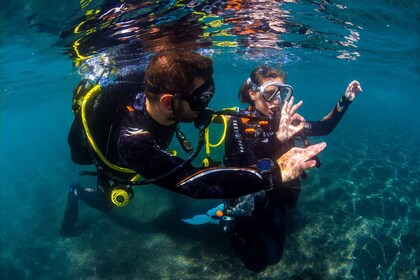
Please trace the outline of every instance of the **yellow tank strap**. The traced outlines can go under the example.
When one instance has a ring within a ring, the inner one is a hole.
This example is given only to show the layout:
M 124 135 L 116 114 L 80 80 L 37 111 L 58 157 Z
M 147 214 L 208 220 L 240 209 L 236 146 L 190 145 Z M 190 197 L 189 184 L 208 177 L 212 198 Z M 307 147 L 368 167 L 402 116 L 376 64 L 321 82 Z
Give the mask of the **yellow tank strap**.
M 82 103 L 82 108 L 81 106 L 82 111 L 81 113 L 83 126 L 87 137 L 92 147 L 100 159 L 109 167 L 117 171 L 127 173 L 131 173 L 136 174 L 132 180 L 130 181 L 134 181 L 139 179 L 141 176 L 135 173 L 137 172 L 131 169 L 120 167 L 116 165 L 115 165 L 106 159 L 106 158 L 102 153 L 99 148 L 96 144 L 92 136 L 87 123 L 86 116 L 86 105 L 89 99 L 96 95 L 100 92 L 101 89 L 99 84 L 97 84 L 91 89 L 89 91 L 83 98 Z

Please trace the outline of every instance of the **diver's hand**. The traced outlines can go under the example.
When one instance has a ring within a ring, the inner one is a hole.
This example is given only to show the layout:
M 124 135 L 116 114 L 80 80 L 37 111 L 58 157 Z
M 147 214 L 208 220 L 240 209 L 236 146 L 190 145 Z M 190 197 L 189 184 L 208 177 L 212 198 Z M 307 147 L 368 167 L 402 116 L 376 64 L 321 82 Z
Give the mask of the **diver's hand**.
M 291 149 L 280 157 L 277 161 L 281 171 L 282 181 L 283 183 L 288 182 L 299 177 L 303 172 L 305 170 L 313 167 L 316 165 L 316 161 L 312 159 L 312 158 L 320 153 L 326 146 L 326 142 L 323 142 L 306 147 L 308 148 L 301 148 L 295 147 Z
M 283 143 L 287 142 L 290 139 L 297 133 L 303 129 L 305 124 L 305 119 L 300 115 L 296 113 L 297 109 L 303 104 L 303 100 L 294 105 L 293 106 L 294 98 L 293 96 L 289 101 L 285 101 L 285 102 L 282 108 L 281 113 L 279 125 L 276 135 L 279 141 Z M 296 126 L 292 125 L 292 121 L 297 120 L 300 124 Z
M 361 87 L 359 82 L 355 80 L 348 85 L 348 86 L 345 92 L 345 96 L 349 101 L 353 101 L 355 99 L 356 95 L 363 91 Z

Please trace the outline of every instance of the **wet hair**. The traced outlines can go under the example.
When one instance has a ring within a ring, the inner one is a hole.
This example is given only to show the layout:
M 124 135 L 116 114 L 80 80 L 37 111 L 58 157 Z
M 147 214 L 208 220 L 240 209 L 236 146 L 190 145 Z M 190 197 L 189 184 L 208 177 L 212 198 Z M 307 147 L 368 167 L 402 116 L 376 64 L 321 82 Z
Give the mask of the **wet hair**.
M 252 84 L 259 86 L 263 83 L 264 80 L 272 78 L 279 78 L 285 81 L 286 76 L 285 72 L 276 69 L 268 66 L 259 66 L 252 71 L 250 77 L 242 85 L 238 93 L 238 97 L 242 103 L 247 103 L 254 106 L 254 102 L 249 95 L 249 89 L 252 89 Z
M 173 49 L 163 51 L 155 55 L 151 60 L 146 70 L 144 81 L 146 86 L 146 96 L 152 99 L 162 93 L 188 92 L 192 91 L 195 78 L 202 78 L 206 80 L 210 79 L 213 74 L 213 68 L 212 59 L 201 55 L 195 52 L 183 49 Z

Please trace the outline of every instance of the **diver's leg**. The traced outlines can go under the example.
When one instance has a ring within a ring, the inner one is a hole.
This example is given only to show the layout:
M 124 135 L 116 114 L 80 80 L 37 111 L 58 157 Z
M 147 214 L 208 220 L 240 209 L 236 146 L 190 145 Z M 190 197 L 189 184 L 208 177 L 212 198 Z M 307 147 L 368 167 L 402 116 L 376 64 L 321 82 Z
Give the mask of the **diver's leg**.
M 267 252 L 264 243 L 263 237 L 261 234 L 258 223 L 254 217 L 248 217 L 246 218 L 236 218 L 226 227 L 226 231 L 229 237 L 229 239 L 234 250 L 245 266 L 247 268 L 252 271 L 257 273 L 263 271 L 267 268 Z
M 268 206 L 266 210 L 261 217 L 260 222 L 260 228 L 263 233 L 265 237 L 267 252 L 267 261 L 269 265 L 273 265 L 278 263 L 281 260 L 284 248 L 285 240 L 285 231 L 286 227 L 285 218 L 285 214 L 286 208 L 283 201 L 282 197 L 277 193 L 271 192 L 268 197 L 269 201 Z
M 68 195 L 66 207 L 60 230 L 60 235 L 64 236 L 68 236 L 75 235 L 74 227 L 77 221 L 78 215 L 78 200 L 80 199 L 84 202 L 91 207 L 99 210 L 106 213 L 110 211 L 114 206 L 110 198 L 112 188 L 108 180 L 102 173 L 98 172 L 97 181 L 97 191 L 87 188 L 81 188 L 80 183 L 74 183 L 70 185 Z
M 97 191 L 88 188 L 82 189 L 78 192 L 78 197 L 88 205 L 91 207 L 106 213 L 110 211 L 114 206 L 110 199 L 111 195 L 112 188 L 108 179 L 105 175 L 98 171 L 97 180 Z
M 265 234 L 266 240 L 266 244 L 268 257 L 267 257 L 269 265 L 273 265 L 278 263 L 281 260 L 284 248 L 285 238 L 285 213 L 277 209 L 271 213 L 266 214 L 272 216 L 266 220 L 268 220 L 271 222 L 261 226 Z

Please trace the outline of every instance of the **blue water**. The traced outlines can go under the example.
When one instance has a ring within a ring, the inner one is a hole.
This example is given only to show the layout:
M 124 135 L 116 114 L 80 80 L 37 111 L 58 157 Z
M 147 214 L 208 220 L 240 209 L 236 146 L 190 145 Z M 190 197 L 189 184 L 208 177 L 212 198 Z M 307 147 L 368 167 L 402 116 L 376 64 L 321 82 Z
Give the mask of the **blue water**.
M 106 1 L 68 1 L 57 3 L 42 1 L 1 2 L 0 92 L 1 108 L 0 126 L 1 176 L 0 220 L 1 224 L 0 279 L 418 279 L 420 252 L 420 126 L 418 109 L 420 105 L 420 10 L 418 1 L 377 1 L 366 1 L 277 1 L 282 9 L 271 13 L 266 22 L 283 21 L 284 32 L 274 32 L 276 27 L 266 28 L 258 35 L 222 35 L 235 24 L 205 27 L 214 34 L 206 38 L 213 44 L 200 44 L 199 50 L 214 57 L 217 93 L 209 106 L 217 109 L 239 105 L 236 96 L 238 88 L 255 66 L 262 64 L 283 67 L 287 72 L 287 81 L 295 88 L 295 96 L 305 102 L 299 112 L 307 119 L 317 120 L 326 115 L 344 91 L 347 84 L 354 79 L 361 81 L 363 92 L 356 99 L 332 135 L 312 140 L 327 142 L 328 146 L 321 156 L 322 168 L 308 172 L 297 207 L 288 212 L 287 240 L 282 262 L 257 275 L 246 270 L 232 251 L 225 235 L 216 225 L 190 227 L 179 220 L 215 207 L 219 201 L 189 199 L 152 186 L 138 188 L 134 199 L 127 207 L 115 209 L 109 214 L 103 214 L 80 204 L 79 222 L 82 232 L 80 236 L 64 239 L 57 234 L 65 204 L 67 187 L 71 182 L 80 181 L 87 186 L 94 186 L 94 179 L 77 176 L 78 172 L 87 168 L 71 163 L 66 137 L 73 118 L 71 107 L 72 90 L 87 70 L 74 67 L 67 48 L 78 37 L 62 35 L 80 22 L 89 7 L 102 7 Z M 195 1 L 156 1 L 152 10 L 160 9 L 155 25 L 181 17 L 186 11 L 185 5 Z M 258 9 L 223 12 L 220 17 L 250 20 L 259 10 Z M 93 46 L 106 51 L 114 43 L 109 41 Z M 186 134 L 194 139 L 194 130 L 185 125 Z M 147 31 L 150 25 L 143 21 L 135 22 Z M 222 157 L 222 150 L 214 149 L 214 157 Z M 159 41 L 151 41 L 151 48 L 159 47 Z M 216 18 L 204 18 L 204 23 L 212 22 Z M 80 4 L 89 5 L 82 11 Z

